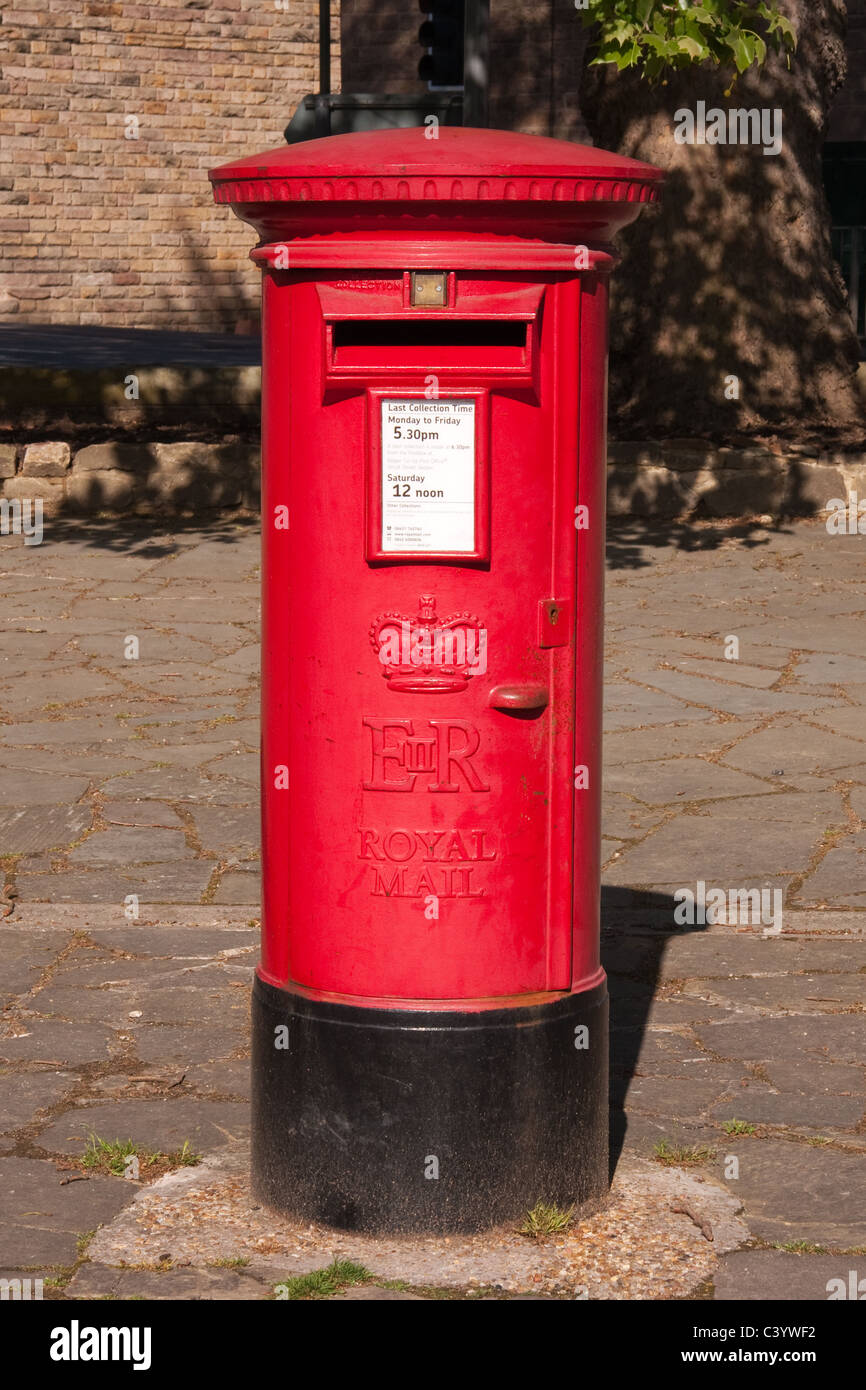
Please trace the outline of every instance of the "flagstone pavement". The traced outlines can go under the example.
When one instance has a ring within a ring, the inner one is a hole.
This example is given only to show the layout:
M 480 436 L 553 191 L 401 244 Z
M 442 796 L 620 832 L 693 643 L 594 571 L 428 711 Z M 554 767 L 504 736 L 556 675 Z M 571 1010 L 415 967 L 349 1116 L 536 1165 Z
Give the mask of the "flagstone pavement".
M 612 1137 L 620 1165 L 657 1158 L 659 1144 L 698 1151 L 690 1170 L 737 1199 L 749 1238 L 717 1261 L 701 1296 L 824 1299 L 829 1279 L 866 1276 L 866 938 L 866 539 L 833 535 L 811 520 L 779 527 L 622 523 L 611 530 L 608 555 L 603 907 L 605 955 L 612 995 Z M 117 1268 L 86 1258 L 87 1233 L 120 1220 L 143 1186 L 111 1175 L 65 1182 L 90 1133 L 169 1152 L 188 1142 L 205 1157 L 244 1143 L 247 1129 L 247 1011 L 258 919 L 258 535 L 251 522 L 216 522 L 200 526 L 52 525 L 39 547 L 0 535 L 0 1006 L 0 1274 L 43 1271 L 56 1297 L 116 1296 Z M 674 917 L 675 892 L 760 889 L 782 904 L 780 921 L 683 922 Z M 268 1297 L 274 1279 L 194 1267 L 167 1297 Z

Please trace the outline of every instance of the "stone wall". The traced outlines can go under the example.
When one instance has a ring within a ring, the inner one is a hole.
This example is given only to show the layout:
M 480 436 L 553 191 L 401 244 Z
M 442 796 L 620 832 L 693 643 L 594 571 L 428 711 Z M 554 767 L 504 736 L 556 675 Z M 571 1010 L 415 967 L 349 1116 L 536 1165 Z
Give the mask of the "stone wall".
M 122 438 L 87 444 L 55 440 L 0 444 L 0 524 L 8 531 L 14 502 L 26 507 L 40 500 L 43 517 L 187 515 L 195 518 L 204 513 L 255 512 L 259 502 L 260 448 L 252 430 L 217 440 L 195 439 L 142 442 Z M 659 442 L 610 442 L 608 454 L 608 515 L 619 517 L 702 520 L 728 518 L 816 516 L 853 498 L 862 499 L 866 514 L 866 456 L 792 449 L 783 455 L 762 449 L 719 448 L 690 439 Z
M 836 499 L 846 500 L 851 494 L 866 498 L 866 458 L 863 454 L 815 450 L 814 446 L 789 446 L 784 453 L 758 447 L 740 448 L 715 446 L 700 440 L 671 440 L 655 442 L 610 441 L 608 452 L 608 515 L 671 518 L 732 518 L 765 515 L 777 520 L 787 517 L 819 515 Z
M 300 96 L 318 87 L 318 0 L 153 0 L 132 4 L 111 0 L 4 0 L 2 7 L 3 62 L 0 89 L 0 226 L 7 244 L 0 279 L 0 323 L 13 314 L 30 322 L 251 332 L 258 310 L 259 276 L 246 258 L 255 235 L 223 208 L 213 206 L 206 170 L 231 157 L 283 144 L 282 132 Z M 339 0 L 332 0 L 334 77 L 339 73 Z
M 67 441 L 42 441 L 20 446 L 0 443 L 0 524 L 7 532 L 15 523 L 14 502 L 24 509 L 24 517 L 32 516 L 37 500 L 44 518 L 71 517 L 181 515 L 194 517 L 206 512 L 254 512 L 259 504 L 260 451 L 257 443 L 236 436 L 213 442 L 194 440 L 166 442 L 102 442 L 75 449 Z

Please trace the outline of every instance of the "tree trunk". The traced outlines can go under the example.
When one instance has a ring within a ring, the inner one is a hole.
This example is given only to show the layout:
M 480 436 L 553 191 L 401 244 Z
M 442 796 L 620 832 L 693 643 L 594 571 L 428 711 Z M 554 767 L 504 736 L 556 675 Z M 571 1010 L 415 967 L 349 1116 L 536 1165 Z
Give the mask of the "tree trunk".
M 622 263 L 614 277 L 611 370 L 612 432 L 622 438 L 687 436 L 733 441 L 742 436 L 856 444 L 866 441 L 866 411 L 857 383 L 859 353 L 842 276 L 831 254 L 830 221 L 822 183 L 821 154 L 830 105 L 846 74 L 846 14 L 843 0 L 785 0 L 784 9 L 798 30 L 799 43 L 788 70 L 785 58 L 771 54 L 763 70 L 746 72 L 724 96 L 732 74 L 706 66 L 670 73 L 667 83 L 651 86 L 636 74 L 606 65 L 586 68 L 581 94 L 583 112 L 596 144 L 655 163 L 669 171 L 661 202 L 621 234 Z M 684 108 L 696 112 L 698 100 L 710 108 L 780 108 L 783 147 L 778 155 L 765 155 L 761 144 L 675 143 L 675 113 Z

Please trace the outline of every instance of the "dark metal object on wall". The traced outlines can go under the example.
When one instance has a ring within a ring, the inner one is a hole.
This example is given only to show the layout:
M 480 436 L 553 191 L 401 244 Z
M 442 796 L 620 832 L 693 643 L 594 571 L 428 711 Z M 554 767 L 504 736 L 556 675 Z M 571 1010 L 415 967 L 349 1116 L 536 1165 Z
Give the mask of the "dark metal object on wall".
M 428 117 L 435 116 L 442 125 L 461 125 L 484 127 L 488 125 L 489 63 L 489 0 L 465 0 L 463 40 L 463 87 L 438 87 L 432 83 L 427 91 L 400 94 L 331 92 L 330 0 L 319 0 L 319 92 L 303 96 L 284 131 L 286 142 L 292 144 L 325 136 L 377 129 L 414 127 L 424 125 Z
M 473 127 L 486 127 L 489 123 L 489 37 L 490 9 L 489 0 L 466 0 L 464 43 L 464 91 L 463 124 Z

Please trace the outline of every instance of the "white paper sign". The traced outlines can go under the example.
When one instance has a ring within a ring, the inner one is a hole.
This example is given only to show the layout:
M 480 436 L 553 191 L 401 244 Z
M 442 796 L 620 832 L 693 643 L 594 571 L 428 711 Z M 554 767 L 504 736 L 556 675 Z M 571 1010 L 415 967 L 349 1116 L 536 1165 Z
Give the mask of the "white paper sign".
M 473 553 L 475 546 L 475 401 L 471 399 L 386 399 L 381 402 L 381 446 L 382 548 L 385 552 Z

